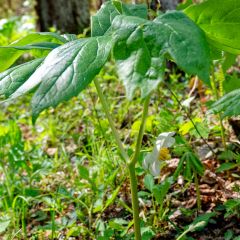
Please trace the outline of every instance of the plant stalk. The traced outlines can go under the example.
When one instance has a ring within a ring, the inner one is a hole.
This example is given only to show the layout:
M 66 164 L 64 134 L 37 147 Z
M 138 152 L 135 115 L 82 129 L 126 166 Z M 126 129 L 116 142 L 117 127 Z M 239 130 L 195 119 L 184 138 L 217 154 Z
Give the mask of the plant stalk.
M 138 197 L 137 180 L 135 172 L 135 165 L 131 164 L 130 163 L 128 167 L 130 179 L 131 194 L 132 202 L 133 217 L 134 223 L 134 230 L 135 240 L 141 240 L 140 220 L 139 213 L 139 206 Z
M 135 166 L 139 157 L 140 152 L 142 144 L 142 141 L 145 129 L 146 122 L 148 114 L 148 108 L 150 100 L 150 95 L 145 99 L 144 104 L 144 106 L 142 116 L 141 123 L 137 139 L 134 155 L 131 161 L 131 165 L 132 164 Z
M 132 200 L 133 215 L 134 223 L 134 228 L 135 240 L 141 240 L 140 220 L 139 213 L 139 206 L 138 197 L 137 192 L 138 194 L 137 185 L 137 178 L 135 172 L 135 166 L 138 160 L 142 144 L 143 135 L 144 135 L 145 126 L 148 114 L 148 108 L 150 100 L 150 96 L 149 96 L 145 99 L 144 104 L 144 106 L 141 123 L 140 128 L 138 135 L 134 154 L 132 159 L 128 166 L 130 177 L 130 181 Z
M 135 172 L 135 166 L 139 157 L 140 152 L 145 128 L 146 121 L 148 113 L 148 108 L 150 100 L 150 96 L 147 97 L 144 102 L 144 107 L 143 111 L 141 124 L 137 139 L 135 150 L 133 157 L 129 163 L 129 158 L 124 148 L 114 124 L 113 120 L 109 111 L 109 105 L 107 102 L 106 98 L 104 96 L 99 83 L 97 79 L 95 79 L 94 82 L 100 100 L 107 118 L 114 137 L 117 144 L 119 148 L 122 158 L 128 163 L 128 167 L 130 179 L 131 192 L 132 202 L 133 213 L 134 227 L 135 240 L 141 240 L 140 220 L 139 213 L 139 205 L 137 193 L 138 193 L 137 186 L 137 178 Z

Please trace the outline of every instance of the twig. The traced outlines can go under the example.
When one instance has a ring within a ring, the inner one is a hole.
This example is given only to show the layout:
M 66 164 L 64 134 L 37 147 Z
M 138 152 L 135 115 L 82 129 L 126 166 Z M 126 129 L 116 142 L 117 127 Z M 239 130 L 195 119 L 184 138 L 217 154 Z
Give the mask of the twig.
M 191 122 L 193 125 L 193 126 L 198 134 L 199 134 L 200 137 L 203 141 L 208 147 L 211 152 L 212 152 L 215 157 L 216 155 L 216 154 L 213 149 L 208 143 L 203 136 L 202 136 L 193 120 L 192 119 L 191 115 L 188 112 L 181 103 L 177 96 L 176 95 L 171 89 L 168 84 L 164 82 L 165 85 L 170 92 L 176 100 L 181 108 L 182 108 L 185 113 L 187 117 Z

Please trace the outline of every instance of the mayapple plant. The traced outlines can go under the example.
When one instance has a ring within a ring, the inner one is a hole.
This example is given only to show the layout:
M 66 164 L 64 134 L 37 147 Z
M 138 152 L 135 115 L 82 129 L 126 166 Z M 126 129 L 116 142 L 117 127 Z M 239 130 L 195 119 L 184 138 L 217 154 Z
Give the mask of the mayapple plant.
M 6 47 L 0 47 L 0 71 L 4 71 L 0 75 L 0 95 L 11 100 L 35 90 L 31 103 L 32 109 L 32 118 L 34 123 L 42 111 L 50 107 L 55 107 L 60 103 L 68 100 L 77 95 L 93 81 L 115 139 L 122 157 L 128 166 L 131 188 L 135 239 L 141 239 L 139 209 L 137 194 L 137 179 L 135 173 L 135 166 L 138 161 L 151 94 L 164 79 L 166 60 L 174 61 L 183 70 L 190 75 L 196 75 L 207 84 L 209 84 L 211 62 L 223 51 L 238 55 L 240 51 L 240 0 L 207 0 L 200 4 L 191 6 L 183 11 L 171 11 L 158 16 L 153 20 L 148 20 L 148 14 L 146 5 L 142 4 L 137 5 L 125 4 L 120 1 L 107 1 L 91 20 L 91 37 L 78 39 L 75 35 L 68 34 L 62 35 L 55 33 L 32 33 Z M 144 105 L 141 124 L 137 139 L 135 153 L 129 157 L 124 148 L 109 110 L 107 100 L 98 81 L 95 77 L 110 58 L 114 60 L 119 77 L 123 81 L 129 100 L 133 97 L 136 91 L 140 90 Z M 18 58 L 26 52 L 30 52 L 37 59 L 11 67 Z

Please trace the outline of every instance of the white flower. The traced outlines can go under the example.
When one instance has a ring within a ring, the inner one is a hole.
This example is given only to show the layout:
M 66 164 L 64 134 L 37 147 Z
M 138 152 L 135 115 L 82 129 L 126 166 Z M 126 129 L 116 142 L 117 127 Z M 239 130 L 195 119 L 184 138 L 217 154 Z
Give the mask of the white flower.
M 170 158 L 170 156 L 168 148 L 172 146 L 175 142 L 175 139 L 173 138 L 174 132 L 166 132 L 160 134 L 157 139 L 153 150 L 151 153 L 147 154 L 146 158 L 143 161 L 143 167 L 144 169 L 149 171 L 153 176 L 159 176 L 161 168 L 163 165 L 165 163 L 160 160 L 166 160 Z

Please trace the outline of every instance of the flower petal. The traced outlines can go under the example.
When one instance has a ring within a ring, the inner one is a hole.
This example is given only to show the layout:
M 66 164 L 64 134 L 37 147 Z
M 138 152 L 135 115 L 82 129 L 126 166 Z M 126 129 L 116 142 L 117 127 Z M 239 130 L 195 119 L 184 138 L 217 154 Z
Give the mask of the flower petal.
M 149 169 L 150 173 L 154 176 L 159 176 L 160 174 L 161 166 L 161 162 L 159 161 L 154 161 L 151 165 Z
M 152 153 L 148 153 L 144 159 L 142 165 L 145 170 L 149 170 L 150 165 L 151 165 L 154 160 L 153 155 L 152 157 L 153 154 Z
M 174 132 L 164 132 L 166 133 L 161 133 L 158 137 L 156 142 L 156 146 L 158 150 L 159 152 L 161 148 L 168 148 L 172 146 L 175 142 L 175 140 L 172 136 L 176 133 Z

